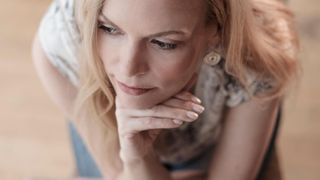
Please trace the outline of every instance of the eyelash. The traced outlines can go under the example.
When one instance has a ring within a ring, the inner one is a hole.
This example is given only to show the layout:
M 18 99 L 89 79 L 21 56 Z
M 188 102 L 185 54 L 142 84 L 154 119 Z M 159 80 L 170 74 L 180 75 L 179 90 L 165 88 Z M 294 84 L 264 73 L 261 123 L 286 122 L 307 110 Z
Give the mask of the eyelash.
M 161 49 L 168 50 L 172 50 L 177 48 L 177 44 L 169 43 L 167 43 L 154 39 L 150 41 L 152 42 L 150 43 L 157 44 Z
M 105 26 L 100 24 L 101 25 L 97 26 L 105 32 L 109 34 L 113 34 L 114 36 L 115 33 L 110 31 L 112 31 L 112 30 L 116 31 L 116 29 L 114 28 Z
M 172 50 L 176 49 L 178 45 L 173 43 L 168 43 L 164 42 L 154 39 L 152 39 L 151 42 L 152 43 L 157 45 L 161 48 L 159 49 L 168 50 Z M 108 27 L 100 24 L 99 23 L 98 28 L 102 29 L 105 33 L 112 35 L 116 35 L 117 33 L 117 29 L 116 29 L 112 27 Z

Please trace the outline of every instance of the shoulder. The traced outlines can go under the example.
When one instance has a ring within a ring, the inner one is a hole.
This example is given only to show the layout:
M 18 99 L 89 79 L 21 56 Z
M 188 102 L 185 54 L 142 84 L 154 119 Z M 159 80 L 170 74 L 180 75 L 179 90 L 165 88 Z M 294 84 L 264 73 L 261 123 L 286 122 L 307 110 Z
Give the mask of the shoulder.
M 259 73 L 257 72 L 251 71 L 247 71 L 246 76 L 247 76 L 247 80 L 246 84 L 244 84 L 237 79 L 237 77 L 235 77 L 227 73 L 225 73 L 226 83 L 225 81 L 225 86 L 224 86 L 227 93 L 226 105 L 230 107 L 234 107 L 239 105 L 257 96 L 263 96 L 263 95 L 268 93 L 273 90 L 274 84 L 273 86 L 273 81 L 270 79 L 265 77 L 261 77 Z
M 79 33 L 75 18 L 74 11 L 74 0 L 54 0 L 50 5 L 48 9 L 42 19 L 39 26 L 38 31 L 38 35 L 40 44 L 49 61 L 65 76 L 74 84 L 77 84 L 78 79 L 77 74 L 78 65 L 76 53 L 79 43 Z
M 55 104 L 59 105 L 58 106 L 66 116 L 71 117 L 72 109 L 72 103 L 77 93 L 77 88 L 64 77 L 59 70 L 54 66 L 50 62 L 48 58 L 40 44 L 38 37 L 38 35 L 36 35 L 33 41 L 32 52 L 32 56 L 33 64 L 35 68 L 37 74 L 45 90 Z
M 225 69 L 225 59 L 223 59 L 217 64 L 212 66 L 205 64 L 203 65 L 200 73 L 198 86 L 197 93 L 203 98 L 214 100 L 224 101 L 224 105 L 228 107 L 235 107 L 251 99 L 255 96 L 266 94 L 273 89 L 273 80 L 263 77 L 257 72 L 249 70 L 246 73 L 246 77 L 247 81 L 244 85 L 238 78 L 228 73 Z M 218 95 L 221 98 L 217 98 Z M 200 92 L 204 92 L 204 94 Z

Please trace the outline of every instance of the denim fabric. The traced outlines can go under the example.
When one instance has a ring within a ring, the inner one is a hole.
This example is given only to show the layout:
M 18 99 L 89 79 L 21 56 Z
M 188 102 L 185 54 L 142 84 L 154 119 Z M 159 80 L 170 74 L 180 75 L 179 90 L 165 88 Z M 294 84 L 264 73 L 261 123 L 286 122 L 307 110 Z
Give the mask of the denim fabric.
M 83 141 L 71 121 L 69 121 L 68 124 L 70 135 L 71 141 L 73 146 L 74 154 L 76 161 L 77 175 L 83 177 L 102 177 L 100 172 L 95 163 L 95 162 L 88 151 Z
M 88 151 L 82 139 L 71 121 L 69 121 L 68 124 L 71 140 L 76 161 L 77 175 L 83 177 L 101 177 L 101 174 L 96 164 L 91 155 Z M 206 169 L 210 160 L 209 156 L 210 157 L 212 153 L 212 147 L 210 147 L 210 148 L 200 155 L 196 157 L 185 163 L 179 164 L 163 164 L 169 171 L 173 171 L 191 169 Z

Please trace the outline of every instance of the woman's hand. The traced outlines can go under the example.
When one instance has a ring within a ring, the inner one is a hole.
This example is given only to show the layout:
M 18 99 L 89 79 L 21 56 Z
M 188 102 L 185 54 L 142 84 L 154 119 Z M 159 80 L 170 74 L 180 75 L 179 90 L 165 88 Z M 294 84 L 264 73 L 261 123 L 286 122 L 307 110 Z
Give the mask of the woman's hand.
M 162 129 L 168 129 L 180 127 L 185 122 L 190 122 L 194 121 L 198 118 L 198 114 L 203 113 L 204 107 L 200 105 L 201 101 L 190 93 L 185 91 L 149 109 L 129 109 L 121 105 L 117 97 L 116 98 L 116 115 L 118 126 L 118 131 L 120 143 L 120 156 L 124 163 L 129 162 L 134 162 L 143 158 L 147 155 L 154 152 L 153 149 L 153 143 Z

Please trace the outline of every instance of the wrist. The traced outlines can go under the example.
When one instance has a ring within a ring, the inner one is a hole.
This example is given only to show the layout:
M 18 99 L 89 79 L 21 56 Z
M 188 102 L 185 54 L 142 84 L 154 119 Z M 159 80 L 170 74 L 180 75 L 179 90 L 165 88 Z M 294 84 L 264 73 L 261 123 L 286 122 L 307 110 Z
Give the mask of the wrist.
M 129 179 L 136 180 L 134 179 L 145 180 L 151 180 L 149 179 L 158 180 L 164 180 L 162 179 L 170 180 L 171 178 L 170 174 L 164 167 L 159 160 L 158 156 L 157 155 L 152 153 L 145 156 L 141 158 L 133 159 L 135 160 L 127 161 L 123 162 L 123 165 L 122 176 L 125 180 Z M 120 179 L 118 180 L 122 180 L 124 179 Z
M 135 157 L 121 157 L 121 158 L 123 165 L 124 169 L 127 168 L 131 168 L 131 166 L 136 167 L 138 165 L 146 164 L 151 163 L 152 163 L 158 160 L 158 157 L 155 152 L 149 152 L 143 156 Z
M 147 153 L 146 151 L 144 154 L 138 156 L 136 155 L 129 155 L 124 152 L 126 151 L 121 151 L 120 149 L 120 158 L 122 161 L 123 165 L 128 166 L 145 162 L 148 162 L 153 161 L 158 159 L 157 153 L 152 149 L 149 149 Z

